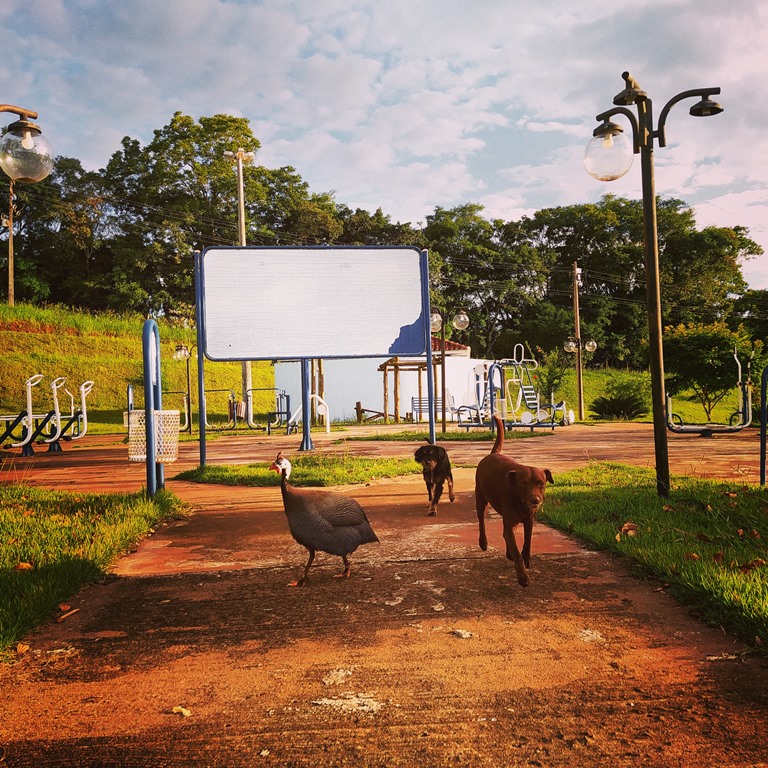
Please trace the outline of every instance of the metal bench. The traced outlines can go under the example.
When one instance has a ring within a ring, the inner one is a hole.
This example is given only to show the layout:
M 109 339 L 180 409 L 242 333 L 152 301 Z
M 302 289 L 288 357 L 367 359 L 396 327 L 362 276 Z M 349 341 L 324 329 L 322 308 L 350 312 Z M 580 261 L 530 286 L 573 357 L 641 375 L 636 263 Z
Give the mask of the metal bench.
M 414 421 L 418 422 L 422 420 L 422 414 L 427 419 L 430 412 L 430 402 L 428 397 L 411 397 L 411 409 Z M 452 420 L 458 412 L 454 402 L 454 398 L 449 394 L 446 395 L 446 413 L 451 415 Z M 436 414 L 442 414 L 443 404 L 443 399 L 439 397 L 434 399 L 434 406 Z

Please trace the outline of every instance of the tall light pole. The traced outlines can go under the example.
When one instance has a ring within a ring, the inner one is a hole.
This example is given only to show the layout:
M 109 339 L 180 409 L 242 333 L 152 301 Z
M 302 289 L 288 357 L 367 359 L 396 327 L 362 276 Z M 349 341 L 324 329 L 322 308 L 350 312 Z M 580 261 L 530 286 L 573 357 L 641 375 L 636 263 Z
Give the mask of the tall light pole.
M 622 74 L 626 87 L 613 98 L 614 108 L 595 116 L 601 123 L 593 132 L 593 138 L 586 147 L 584 160 L 586 169 L 595 179 L 609 181 L 620 178 L 629 170 L 634 154 L 641 154 L 642 189 L 649 337 L 657 492 L 659 496 L 668 497 L 670 489 L 669 461 L 666 429 L 665 396 L 659 269 L 659 256 L 653 150 L 656 139 L 660 148 L 666 146 L 665 124 L 670 109 L 680 101 L 689 98 L 700 99 L 689 110 L 690 115 L 699 117 L 714 115 L 723 111 L 723 107 L 710 98 L 720 93 L 720 87 L 689 90 L 679 93 L 667 102 L 661 111 L 657 127 L 653 126 L 652 101 L 628 71 Z M 632 127 L 632 144 L 623 136 L 623 128 L 609 119 L 616 115 L 624 115 Z M 630 110 L 628 106 L 636 106 L 637 116 Z
M 54 165 L 54 160 L 51 147 L 38 126 L 30 121 L 38 118 L 38 112 L 6 104 L 0 104 L 0 111 L 16 114 L 19 119 L 7 126 L 6 131 L 0 140 L 0 166 L 10 179 L 9 190 L 8 239 L 8 306 L 14 306 L 15 301 L 14 282 L 14 245 L 13 240 L 14 182 L 32 183 L 40 181 L 49 175 Z
M 577 388 L 578 392 L 578 412 L 580 421 L 584 420 L 583 368 L 580 325 L 579 296 L 579 289 L 581 285 L 581 270 L 574 261 L 573 266 L 573 296 L 574 318 L 574 327 L 576 343 Z
M 593 339 L 582 344 L 580 324 L 579 289 L 582 285 L 581 278 L 581 269 L 577 266 L 577 262 L 573 262 L 573 293 L 574 327 L 575 336 L 567 341 L 564 345 L 565 351 L 576 355 L 576 366 L 578 401 L 578 417 L 581 422 L 585 419 L 583 377 L 583 349 L 589 352 L 594 352 L 597 348 L 597 344 Z
M 568 339 L 564 344 L 564 350 L 569 353 L 576 353 L 576 359 L 577 383 L 579 411 L 579 420 L 584 420 L 585 416 L 583 382 L 583 355 L 582 350 L 589 352 L 594 352 L 597 348 L 597 343 L 591 339 L 583 343 L 580 337 L 576 336 Z
M 447 430 L 446 421 L 446 371 L 445 360 L 446 356 L 445 349 L 445 323 L 446 317 L 444 313 L 439 311 L 433 311 L 430 318 L 430 328 L 432 332 L 440 331 L 441 353 L 441 389 L 442 433 L 445 434 Z M 457 330 L 465 330 L 469 325 L 469 318 L 464 310 L 459 310 L 452 319 L 451 324 Z
M 238 195 L 238 220 L 239 246 L 246 246 L 245 204 L 244 199 L 244 188 L 243 165 L 252 163 L 255 158 L 255 153 L 251 151 L 246 152 L 243 148 L 238 148 L 237 152 L 225 151 L 224 156 L 236 163 Z M 250 361 L 242 361 L 242 380 L 243 404 L 247 402 L 252 385 L 252 381 Z

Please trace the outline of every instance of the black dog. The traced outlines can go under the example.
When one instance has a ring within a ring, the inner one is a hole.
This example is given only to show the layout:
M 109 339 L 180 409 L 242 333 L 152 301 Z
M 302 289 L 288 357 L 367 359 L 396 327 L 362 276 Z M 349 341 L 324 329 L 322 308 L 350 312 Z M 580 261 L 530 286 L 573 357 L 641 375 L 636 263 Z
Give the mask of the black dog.
M 423 475 L 427 490 L 430 503 L 428 516 L 435 516 L 437 512 L 437 506 L 442 494 L 444 484 L 447 480 L 449 497 L 452 503 L 455 499 L 453 488 L 453 480 L 450 462 L 445 448 L 430 444 L 418 448 L 415 452 L 415 459 L 423 468 Z

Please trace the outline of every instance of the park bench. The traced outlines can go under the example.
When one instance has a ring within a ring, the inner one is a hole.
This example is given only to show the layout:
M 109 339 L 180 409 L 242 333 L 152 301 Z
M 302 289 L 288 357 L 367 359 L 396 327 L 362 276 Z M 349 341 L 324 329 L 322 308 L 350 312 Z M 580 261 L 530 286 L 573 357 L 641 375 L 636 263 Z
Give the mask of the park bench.
M 424 419 L 428 419 L 430 411 L 430 403 L 428 397 L 411 397 L 411 410 L 414 422 L 418 422 Z M 458 411 L 455 405 L 453 396 L 448 392 L 446 392 L 446 413 L 453 420 Z M 443 398 L 437 397 L 434 401 L 435 413 L 441 416 L 443 407 Z

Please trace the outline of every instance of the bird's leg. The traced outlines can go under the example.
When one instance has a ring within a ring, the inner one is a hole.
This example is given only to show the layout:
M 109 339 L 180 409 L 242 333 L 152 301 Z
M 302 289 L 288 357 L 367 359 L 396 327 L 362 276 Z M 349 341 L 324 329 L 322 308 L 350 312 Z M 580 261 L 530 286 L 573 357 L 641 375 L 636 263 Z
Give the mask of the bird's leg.
M 342 555 L 343 560 L 345 568 L 343 573 L 335 575 L 335 578 L 349 578 L 351 571 L 351 566 L 348 561 L 346 555 Z
M 299 579 L 288 584 L 288 586 L 295 587 L 304 585 L 307 581 L 309 570 L 311 566 L 315 556 L 315 549 L 309 549 L 309 558 L 304 570 L 303 576 Z

